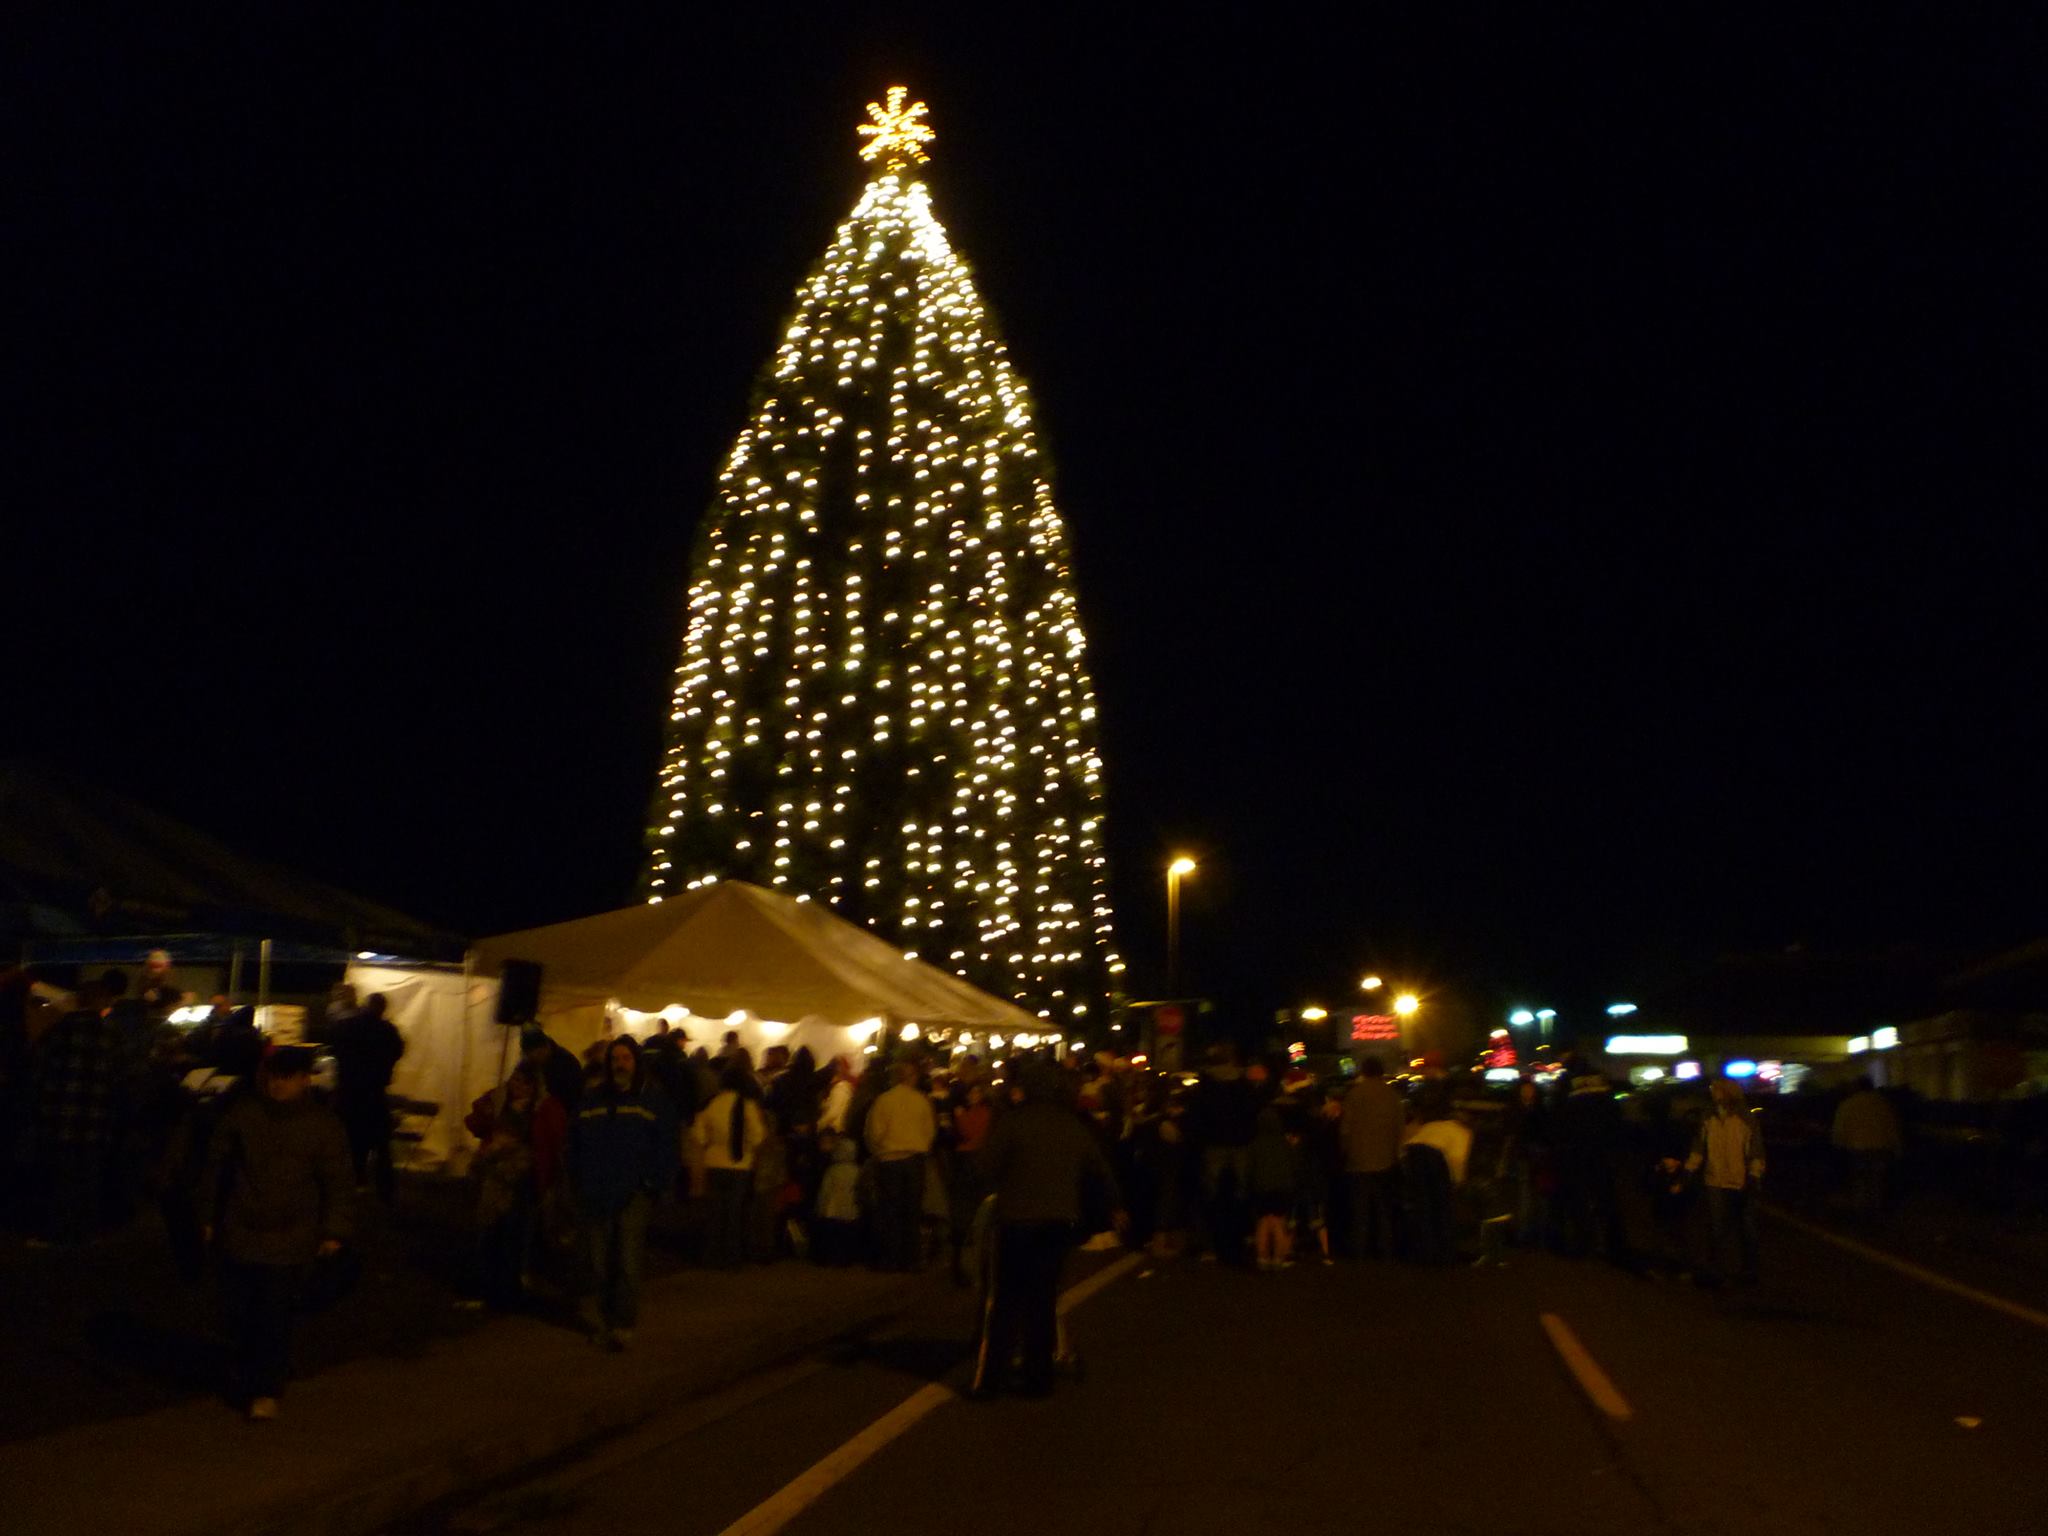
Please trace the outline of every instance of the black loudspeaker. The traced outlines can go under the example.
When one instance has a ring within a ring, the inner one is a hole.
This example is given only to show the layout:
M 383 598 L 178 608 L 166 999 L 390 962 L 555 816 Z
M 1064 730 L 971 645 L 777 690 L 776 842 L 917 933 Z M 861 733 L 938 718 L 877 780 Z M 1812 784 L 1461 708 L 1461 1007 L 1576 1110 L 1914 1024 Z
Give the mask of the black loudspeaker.
M 543 967 L 537 962 L 509 959 L 504 962 L 495 1018 L 498 1023 L 508 1025 L 522 1025 L 532 1022 L 538 1014 Z

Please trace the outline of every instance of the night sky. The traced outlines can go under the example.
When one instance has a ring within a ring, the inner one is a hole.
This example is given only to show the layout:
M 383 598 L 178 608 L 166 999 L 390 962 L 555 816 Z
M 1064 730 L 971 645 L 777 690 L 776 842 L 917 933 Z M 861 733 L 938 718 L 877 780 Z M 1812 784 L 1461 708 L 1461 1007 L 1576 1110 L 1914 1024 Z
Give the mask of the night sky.
M 1165 857 L 1194 853 L 1184 922 L 1189 977 L 1247 1013 L 1334 992 L 1361 970 L 1569 1001 L 1633 986 L 1653 958 L 1745 947 L 1923 942 L 1986 949 L 2048 931 L 2042 656 L 2038 167 L 2029 157 L 2042 39 L 1836 8 L 1828 17 L 1416 7 L 1420 21 L 1260 5 L 1211 19 L 1186 8 L 935 8 L 929 24 L 876 21 L 865 6 L 762 6 L 746 21 L 657 6 L 624 23 L 564 5 L 362 5 L 99 23 L 59 7 L 16 26 L 0 97 L 7 132 L 6 531 L 11 649 L 2 749 L 70 766 L 256 852 L 471 933 L 575 916 L 629 899 L 675 649 L 691 534 L 793 289 L 858 195 L 861 107 L 899 80 L 932 105 L 936 206 L 1002 323 L 1054 451 L 1103 709 L 1115 897 L 1138 991 L 1158 985 Z

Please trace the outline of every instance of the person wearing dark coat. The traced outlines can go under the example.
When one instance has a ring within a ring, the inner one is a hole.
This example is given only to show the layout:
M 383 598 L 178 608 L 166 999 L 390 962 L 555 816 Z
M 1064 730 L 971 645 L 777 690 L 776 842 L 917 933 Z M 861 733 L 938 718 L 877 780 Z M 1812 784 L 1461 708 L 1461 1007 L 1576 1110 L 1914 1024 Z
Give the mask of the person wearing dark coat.
M 578 1104 L 571 1127 L 570 1169 L 583 1221 L 587 1260 L 594 1285 L 583 1306 L 584 1320 L 594 1341 L 615 1351 L 627 1347 L 636 1327 L 648 1222 L 653 1202 L 675 1182 L 681 1144 L 672 1108 L 663 1094 L 646 1083 L 637 1041 L 622 1035 L 608 1042 L 602 1072 Z
M 272 1050 L 255 1091 L 239 1094 L 210 1139 L 200 1188 L 205 1240 L 220 1247 L 220 1291 L 233 1344 L 236 1382 L 252 1420 L 274 1419 L 288 1373 L 293 1312 L 315 1257 L 334 1254 L 351 1233 L 353 1185 L 346 1134 L 337 1115 L 308 1095 L 313 1053 L 299 1046 Z
M 1056 1069 L 1034 1061 L 1017 1072 L 1022 1102 L 996 1119 L 979 1156 L 983 1178 L 995 1201 L 994 1262 L 985 1267 L 982 1328 L 971 1391 L 982 1398 L 1003 1390 L 1010 1376 L 1012 1359 L 1022 1358 L 1015 1386 L 1025 1395 L 1043 1396 L 1052 1392 L 1058 1341 L 1057 1300 L 1061 1271 L 1075 1241 L 1087 1199 L 1107 1204 L 1120 1231 L 1126 1224 L 1112 1173 L 1093 1132 L 1062 1099 Z
M 529 1026 L 520 1033 L 521 1060 L 542 1072 L 548 1092 L 558 1098 L 573 1118 L 581 1097 L 584 1079 L 582 1066 L 574 1054 L 562 1047 L 540 1028 Z
M 359 1011 L 336 1023 L 328 1048 L 336 1061 L 338 1081 L 333 1103 L 347 1131 L 357 1186 L 374 1176 L 378 1195 L 388 1204 L 394 1196 L 394 1177 L 391 1161 L 391 1120 L 388 1092 L 394 1071 L 405 1050 L 404 1038 L 387 1016 L 387 1000 L 381 993 L 369 997 Z

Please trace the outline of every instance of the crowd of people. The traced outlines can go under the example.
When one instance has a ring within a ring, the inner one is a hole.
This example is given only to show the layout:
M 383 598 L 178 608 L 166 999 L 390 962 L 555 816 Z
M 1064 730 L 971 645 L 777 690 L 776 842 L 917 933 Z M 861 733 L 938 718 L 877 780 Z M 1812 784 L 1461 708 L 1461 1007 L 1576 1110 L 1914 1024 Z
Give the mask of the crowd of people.
M 1196 1072 L 1161 1072 L 1113 1054 L 996 1062 L 911 1044 L 818 1062 L 807 1049 L 768 1048 L 757 1062 L 730 1032 L 713 1048 L 659 1021 L 648 1037 L 608 1036 L 580 1056 L 529 1026 L 514 1069 L 467 1113 L 475 1235 L 466 1305 L 514 1311 L 539 1301 L 572 1302 L 591 1340 L 613 1352 L 630 1348 L 638 1323 L 650 1228 L 657 1218 L 691 1256 L 716 1269 L 791 1260 L 909 1272 L 939 1265 L 988 1289 L 976 1388 L 1050 1389 L 1058 1269 L 1074 1242 L 1131 1243 L 1161 1262 L 1211 1263 L 1271 1271 L 1350 1260 L 1485 1264 L 1516 1243 L 1653 1271 L 1738 1283 L 1757 1275 L 1754 1198 L 1765 1169 L 1764 1138 L 1737 1084 L 1716 1081 L 1704 1102 L 1642 1093 L 1624 1115 L 1615 1083 L 1575 1056 L 1501 1094 L 1427 1056 L 1396 1080 L 1371 1056 L 1335 1079 L 1214 1045 Z M 183 998 L 159 953 L 136 982 L 118 969 L 83 981 L 72 996 L 0 977 L 7 1012 L 0 1103 L 13 1190 L 34 1192 L 18 1215 L 39 1244 L 80 1243 L 154 1198 L 181 1266 L 195 1280 L 215 1258 L 242 1398 L 255 1418 L 274 1417 L 285 1380 L 293 1308 L 323 1270 L 344 1266 L 363 1197 L 393 1197 L 389 1083 L 406 1046 L 381 999 L 338 987 L 301 1047 L 268 1042 L 248 1011 L 217 997 L 197 1028 L 166 1024 Z M 1833 1133 L 1860 1202 L 1882 1203 L 1900 1143 L 1896 1117 L 1865 1083 L 1836 1112 Z M 319 1055 L 335 1064 L 324 1093 L 312 1087 Z

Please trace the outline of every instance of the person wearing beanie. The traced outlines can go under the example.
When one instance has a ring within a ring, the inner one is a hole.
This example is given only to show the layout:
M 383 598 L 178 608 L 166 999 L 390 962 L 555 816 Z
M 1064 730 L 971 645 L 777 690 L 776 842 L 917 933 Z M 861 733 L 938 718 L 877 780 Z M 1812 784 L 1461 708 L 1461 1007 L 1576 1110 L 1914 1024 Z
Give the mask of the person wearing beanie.
M 353 1178 L 346 1133 L 337 1115 L 308 1094 L 314 1053 L 305 1047 L 279 1046 L 265 1056 L 255 1092 L 239 1094 L 210 1139 L 199 1191 L 204 1240 L 220 1249 L 220 1289 L 234 1353 L 235 1384 L 253 1420 L 275 1419 L 289 1369 L 292 1316 L 314 1259 L 336 1253 L 352 1231 Z

